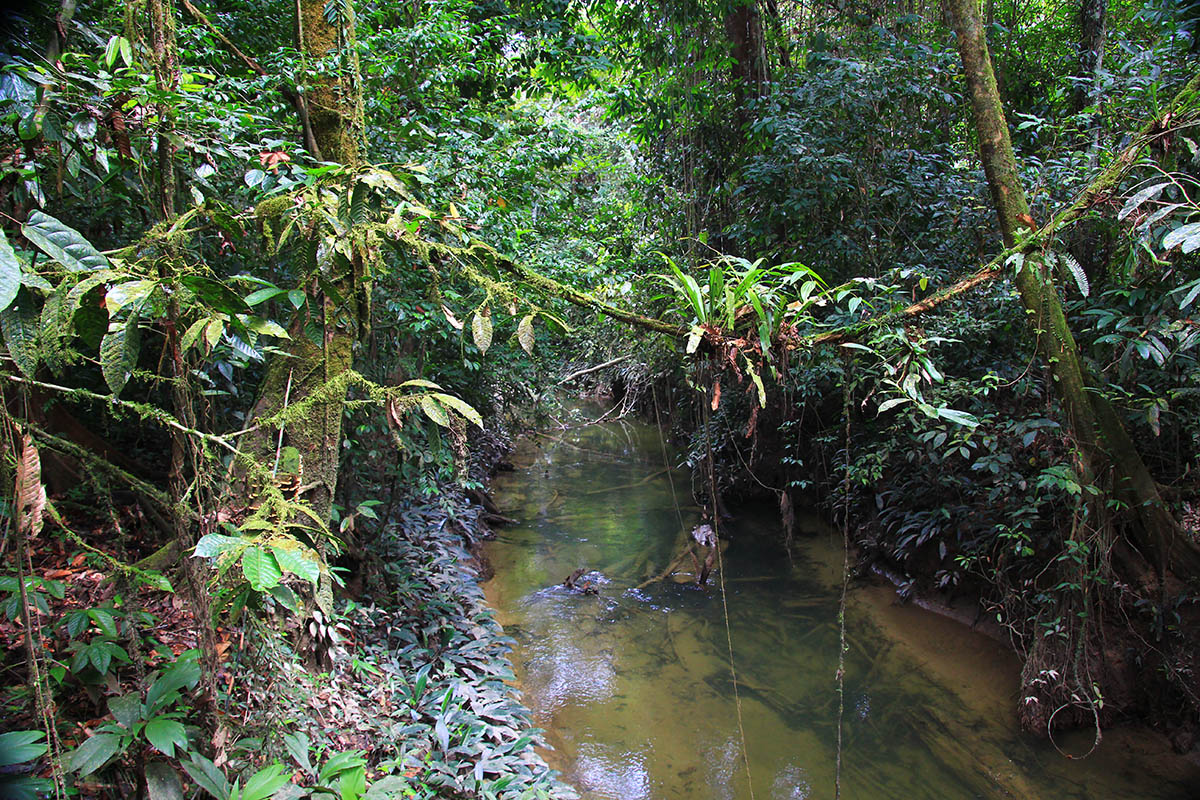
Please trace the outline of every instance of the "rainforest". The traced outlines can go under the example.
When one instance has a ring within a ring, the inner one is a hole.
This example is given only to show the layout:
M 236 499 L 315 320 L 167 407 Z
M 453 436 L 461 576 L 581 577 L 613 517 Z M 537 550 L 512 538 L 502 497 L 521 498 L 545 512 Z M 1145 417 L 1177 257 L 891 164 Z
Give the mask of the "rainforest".
M 0 799 L 258 800 L 804 798 L 1195 798 L 1200 791 L 1200 133 L 1200 1 L 1169 0 L 24 0 L 0 14 Z

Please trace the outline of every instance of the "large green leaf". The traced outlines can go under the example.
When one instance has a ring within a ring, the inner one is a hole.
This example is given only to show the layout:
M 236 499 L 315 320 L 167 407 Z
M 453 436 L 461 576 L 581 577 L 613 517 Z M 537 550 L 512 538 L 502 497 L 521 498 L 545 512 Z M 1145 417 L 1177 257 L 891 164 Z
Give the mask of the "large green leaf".
M 154 747 L 168 757 L 174 757 L 177 746 L 182 752 L 187 749 L 188 742 L 184 726 L 179 721 L 162 716 L 158 716 L 149 721 L 144 729 L 146 737 Z
M 179 773 L 166 761 L 157 760 L 146 763 L 145 774 L 149 800 L 183 800 L 184 796 L 182 783 Z
M 181 655 L 156 679 L 147 692 L 146 699 L 147 714 L 154 713 L 167 704 L 173 693 L 181 689 L 195 687 L 201 678 L 201 668 L 196 658 L 197 651 L 191 650 Z
M 247 313 L 250 309 L 243 297 L 239 295 L 223 283 L 212 279 L 197 275 L 189 275 L 180 279 L 181 283 L 195 294 L 199 300 L 211 308 L 229 314 Z
M 78 773 L 81 777 L 89 775 L 104 766 L 111 758 L 124 749 L 126 742 L 125 738 L 115 734 L 99 733 L 93 735 L 83 742 L 78 748 L 66 754 L 65 759 L 69 769 Z
M 440 427 L 450 427 L 450 419 L 445 409 L 433 396 L 428 395 L 421 398 L 420 405 L 423 412 Z
M 32 304 L 26 293 L 24 299 L 20 300 L 17 306 L 11 306 L 0 312 L 0 329 L 9 354 L 20 370 L 26 377 L 33 378 L 40 359 L 37 344 L 37 319 L 32 309 Z
M 111 316 L 115 316 L 123 307 L 131 305 L 138 305 L 148 297 L 158 285 L 158 281 L 150 280 L 134 280 L 119 283 L 113 286 L 105 295 L 105 306 Z
M 48 748 L 46 744 L 38 740 L 45 738 L 44 732 L 37 730 L 22 730 L 0 734 L 0 767 L 5 767 L 33 760 L 45 753 Z
M 304 552 L 308 549 L 298 544 L 294 547 L 289 547 L 273 545 L 271 549 L 281 569 L 296 575 L 308 581 L 316 587 L 320 576 L 320 564 L 316 554 L 311 551 Z
M 188 761 L 181 761 L 181 765 L 196 784 L 207 792 L 213 797 L 224 800 L 230 796 L 230 786 L 223 773 L 214 763 L 198 753 L 191 753 Z
M 39 211 L 32 211 L 21 231 L 36 246 L 67 269 L 73 271 L 89 271 L 108 268 L 111 266 L 107 258 L 94 248 L 90 242 L 77 231 L 54 218 Z
M 2 229 L 0 229 L 0 310 L 7 308 L 15 300 L 21 284 L 21 264 Z
M 255 773 L 247 782 L 240 795 L 240 800 L 266 800 L 290 782 L 290 773 L 278 762 Z
M 136 364 L 140 347 L 138 322 L 139 316 L 135 308 L 124 322 L 114 322 L 110 324 L 108 333 L 103 338 L 100 348 L 101 369 L 106 383 L 114 396 L 118 396 L 126 384 Z
M 257 591 L 265 591 L 278 584 L 282 577 L 282 572 L 278 563 L 272 553 L 256 546 L 245 549 L 242 558 L 242 568 L 244 577 L 253 589 Z
M 478 427 L 483 428 L 483 423 L 481 416 L 477 410 L 469 404 L 459 398 L 446 394 L 439 393 L 432 396 L 439 404 L 452 408 Z

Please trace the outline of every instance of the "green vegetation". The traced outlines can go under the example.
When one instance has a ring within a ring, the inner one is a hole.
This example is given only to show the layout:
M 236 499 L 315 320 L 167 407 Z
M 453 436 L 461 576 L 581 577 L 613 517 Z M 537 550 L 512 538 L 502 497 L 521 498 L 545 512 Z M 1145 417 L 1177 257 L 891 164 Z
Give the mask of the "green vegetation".
M 696 499 L 713 514 L 764 495 L 781 508 L 781 541 L 791 539 L 794 508 L 815 503 L 853 530 L 860 564 L 900 576 L 902 593 L 965 592 L 1008 629 L 1024 661 L 1021 721 L 1030 732 L 1140 718 L 1188 741 L 1200 725 L 1200 482 L 1200 328 L 1200 99 L 1195 2 L 1131 2 L 763 3 L 363 2 L 43 2 L 7 18 L 0 60 L 0 304 L 4 525 L 1 581 L 4 790 L 21 796 L 506 797 L 570 796 L 534 751 L 529 718 L 503 686 L 506 648 L 466 568 L 500 515 L 481 490 L 509 435 L 553 411 L 551 388 L 584 377 L 611 393 L 623 413 L 665 414 L 696 476 Z

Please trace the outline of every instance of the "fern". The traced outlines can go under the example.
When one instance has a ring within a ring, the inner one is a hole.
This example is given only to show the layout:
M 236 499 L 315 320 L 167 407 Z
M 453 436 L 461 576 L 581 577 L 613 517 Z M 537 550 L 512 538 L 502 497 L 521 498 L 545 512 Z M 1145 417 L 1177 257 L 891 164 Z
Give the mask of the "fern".
M 1090 292 L 1090 283 L 1085 271 L 1076 259 L 1069 253 L 1064 252 L 1059 254 L 1060 263 L 1070 272 L 1082 296 L 1087 297 Z

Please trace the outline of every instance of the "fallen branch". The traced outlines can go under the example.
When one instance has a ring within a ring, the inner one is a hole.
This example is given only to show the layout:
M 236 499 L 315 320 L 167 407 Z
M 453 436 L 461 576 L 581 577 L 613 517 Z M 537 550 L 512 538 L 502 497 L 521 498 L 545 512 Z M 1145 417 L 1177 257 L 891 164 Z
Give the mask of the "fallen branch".
M 588 368 L 579 370 L 571 373 L 557 382 L 554 386 L 560 386 L 584 375 L 598 371 L 630 359 L 634 356 L 630 354 L 621 356 Z

